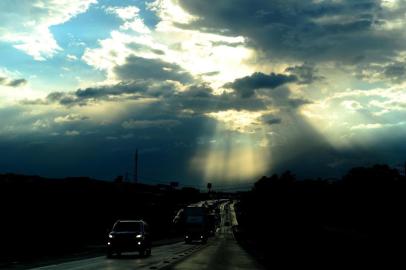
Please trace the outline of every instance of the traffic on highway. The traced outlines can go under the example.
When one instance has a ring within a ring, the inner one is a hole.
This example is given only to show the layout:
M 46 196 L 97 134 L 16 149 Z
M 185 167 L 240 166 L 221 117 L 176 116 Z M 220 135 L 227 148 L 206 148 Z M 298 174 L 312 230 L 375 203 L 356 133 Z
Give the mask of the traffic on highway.
M 225 199 L 221 200 L 209 200 L 190 205 L 182 209 L 173 220 L 184 229 L 183 238 L 174 243 L 156 246 L 150 241 L 149 226 L 144 220 L 120 220 L 116 221 L 107 237 L 106 250 L 106 255 L 83 259 L 69 261 L 61 263 L 32 268 L 28 269 L 35 270 L 119 270 L 144 269 L 234 269 L 233 265 L 239 269 L 257 269 L 261 268 L 236 242 L 233 236 L 232 227 L 237 225 L 233 206 L 235 201 Z

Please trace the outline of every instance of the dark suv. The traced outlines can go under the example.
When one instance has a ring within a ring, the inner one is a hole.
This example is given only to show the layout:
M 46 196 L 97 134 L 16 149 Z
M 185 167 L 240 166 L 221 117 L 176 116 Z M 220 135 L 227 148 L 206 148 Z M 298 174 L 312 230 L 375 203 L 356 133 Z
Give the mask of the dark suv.
M 107 257 L 111 258 L 114 254 L 121 255 L 122 252 L 138 251 L 141 256 L 149 256 L 151 253 L 151 244 L 149 231 L 149 227 L 147 223 L 141 220 L 118 220 L 114 225 L 111 231 L 108 235 L 107 246 Z

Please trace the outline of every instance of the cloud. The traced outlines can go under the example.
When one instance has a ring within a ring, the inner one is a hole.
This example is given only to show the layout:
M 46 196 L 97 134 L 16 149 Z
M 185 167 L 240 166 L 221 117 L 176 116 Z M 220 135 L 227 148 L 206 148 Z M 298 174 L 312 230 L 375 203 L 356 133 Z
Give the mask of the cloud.
M 35 121 L 32 125 L 34 129 L 41 129 L 48 128 L 50 125 L 48 121 L 46 120 L 39 119 Z
M 71 106 L 83 106 L 104 101 L 122 101 L 134 99 L 149 98 L 158 98 L 164 96 L 172 95 L 177 86 L 175 82 L 157 82 L 149 80 L 136 80 L 132 81 L 125 81 L 111 85 L 104 85 L 85 88 L 70 92 L 53 92 L 47 95 L 46 99 L 28 100 L 21 101 L 23 104 L 32 105 L 39 105 L 59 103 L 61 105 L 70 107 Z
M 290 107 L 294 108 L 298 108 L 304 105 L 311 104 L 314 102 L 310 100 L 305 98 L 289 98 L 288 100 L 287 98 L 287 103 L 289 106 Z
M 215 94 L 213 89 L 207 85 L 203 84 L 195 84 L 185 85 L 170 81 L 136 80 L 134 81 L 124 81 L 117 84 L 96 86 L 78 90 L 71 92 L 51 92 L 45 99 L 27 100 L 23 100 L 20 104 L 29 105 L 44 105 L 59 104 L 67 107 L 96 105 L 105 101 L 114 103 L 123 102 L 131 100 L 153 100 L 162 103 L 166 110 L 166 114 L 178 114 L 183 112 L 187 112 L 200 115 L 210 112 L 214 112 L 231 109 L 257 111 L 263 110 L 267 108 L 266 100 L 257 97 L 247 98 L 242 98 L 238 95 L 231 93 Z M 289 104 L 294 103 L 306 104 L 308 101 L 299 99 L 295 100 L 289 97 L 289 90 L 284 88 L 285 94 L 274 93 L 274 106 L 290 106 L 297 107 L 297 104 Z
M 76 114 L 68 114 L 64 116 L 59 116 L 54 119 L 54 122 L 57 123 L 70 123 L 80 121 L 88 120 L 89 118 L 90 117 L 83 116 Z
M 285 69 L 285 72 L 289 73 L 298 77 L 298 83 L 303 84 L 311 84 L 317 81 L 319 81 L 325 79 L 324 77 L 320 76 L 317 75 L 317 70 L 315 66 L 307 64 L 303 64 L 303 65 L 289 67 Z
M 392 123 L 375 123 L 365 124 L 361 124 L 354 126 L 351 127 L 351 130 L 362 130 L 375 129 L 379 129 L 395 127 L 400 127 L 406 125 L 406 122 L 404 121 L 400 121 L 402 122 Z
M 18 87 L 26 84 L 27 82 L 27 80 L 25 79 L 18 79 L 10 81 L 7 85 L 13 87 Z
M 384 67 L 384 69 L 383 74 L 393 82 L 398 83 L 400 83 L 404 81 L 406 73 L 406 63 L 396 62 L 394 63 L 392 63 Z
M 158 59 L 151 59 L 139 57 L 132 55 L 127 58 L 125 64 L 116 66 L 114 69 L 114 73 L 115 73 L 118 79 L 126 81 L 127 80 L 137 80 L 135 79 L 166 81 L 164 80 L 169 80 L 178 81 L 183 83 L 192 82 L 192 76 L 176 64 L 168 63 Z
M 123 20 L 130 20 L 135 18 L 138 17 L 138 16 L 140 9 L 135 6 L 128 6 L 126 7 L 108 7 L 105 9 L 107 13 L 111 13 L 116 15 Z
M 0 41 L 11 43 L 16 48 L 31 56 L 36 60 L 44 60 L 54 55 L 63 49 L 58 44 L 50 30 L 50 27 L 61 24 L 69 20 L 73 17 L 81 13 L 85 12 L 92 3 L 96 3 L 96 0 L 64 0 L 58 1 L 46 0 L 42 1 L 36 0 L 22 0 L 20 1 L 0 1 L 0 19 L 2 23 L 0 30 Z
M 360 102 L 352 100 L 345 100 L 340 104 L 343 106 L 347 109 L 351 111 L 354 111 L 363 109 L 363 107 Z
M 403 57 L 397 57 L 393 59 L 388 59 L 381 63 L 375 63 L 359 64 L 353 67 L 350 71 L 356 78 L 363 80 L 370 83 L 377 83 L 382 82 L 390 84 L 402 84 L 404 81 L 404 77 L 406 74 L 406 59 Z
M 398 85 L 392 86 L 365 90 L 363 89 L 348 89 L 341 91 L 337 91 L 313 103 L 308 105 L 300 110 L 310 124 L 320 131 L 331 144 L 340 149 L 356 149 L 357 146 L 369 148 L 373 148 L 375 144 L 381 144 L 382 141 L 391 141 L 396 144 L 405 133 L 404 125 L 398 120 L 406 118 L 406 112 L 404 86 Z
M 282 123 L 282 119 L 278 118 L 274 119 L 271 119 L 266 121 L 267 124 L 271 125 L 278 124 Z
M 186 113 L 198 115 L 204 115 L 208 113 L 231 110 L 263 111 L 272 108 L 286 108 L 297 109 L 303 105 L 311 103 L 311 101 L 298 95 L 293 95 L 288 87 L 281 87 L 288 83 L 297 81 L 297 77 L 293 75 L 272 73 L 268 75 L 261 73 L 255 73 L 226 84 L 225 87 L 235 89 L 231 91 L 218 92 L 208 84 L 195 79 L 176 64 L 167 63 L 157 59 L 149 59 L 133 56 L 129 56 L 124 65 L 117 66 L 114 70 L 116 77 L 120 79 L 120 83 L 100 85 L 70 92 L 53 92 L 48 95 L 45 100 L 26 100 L 22 103 L 29 105 L 46 103 L 50 104 L 57 103 L 64 106 L 84 106 L 98 103 L 104 101 L 115 102 L 140 99 L 152 99 L 165 105 L 167 115 L 171 113 L 176 115 Z
M 266 114 L 262 116 L 262 121 L 266 124 L 271 126 L 274 125 L 281 124 L 282 122 L 282 118 L 277 117 L 272 114 Z
M 135 129 L 156 128 L 168 128 L 180 125 L 181 122 L 177 120 L 168 120 L 164 119 L 152 120 L 137 120 L 131 119 L 122 123 L 122 127 L 125 129 Z
M 355 62 L 367 62 L 386 61 L 404 51 L 405 37 L 403 31 L 405 23 L 403 15 L 406 9 L 406 3 L 397 0 L 396 8 L 390 8 L 381 1 L 376 0 L 354 1 L 349 0 L 337 1 L 305 1 L 299 0 L 287 1 L 272 0 L 268 1 L 262 0 L 245 1 L 241 0 L 232 0 L 218 1 L 208 6 L 203 0 L 179 0 L 179 5 L 195 19 L 182 25 L 186 28 L 191 28 L 246 37 L 249 41 L 250 45 L 263 52 L 271 59 L 278 61 L 310 61 L 321 62 L 334 61 L 351 65 Z
M 66 57 L 68 61 L 76 61 L 78 58 L 74 55 L 70 54 L 69 53 Z
M 47 170 L 60 175 L 71 173 L 111 178 L 132 168 L 127 166 L 136 147 L 143 147 L 143 172 L 163 178 L 172 177 L 180 179 L 207 180 L 213 175 L 220 179 L 254 179 L 255 174 L 291 169 L 313 176 L 331 172 L 331 164 L 336 164 L 334 173 L 354 164 L 382 159 L 387 155 L 391 161 L 404 155 L 405 124 L 398 119 L 406 119 L 406 102 L 404 78 L 406 59 L 404 25 L 405 4 L 401 1 L 392 1 L 393 5 L 376 0 L 353 1 L 349 0 L 332 1 L 228 0 L 206 2 L 202 0 L 156 0 L 140 6 L 99 6 L 118 26 L 110 35 L 85 49 L 82 59 L 94 69 L 97 76 L 105 74 L 104 81 L 84 82 L 77 88 L 67 90 L 68 84 L 40 99 L 26 100 L 6 109 L 0 106 L 0 114 L 3 120 L 0 130 L 0 144 L 10 168 L 20 171 L 19 165 L 33 171 L 44 166 L 32 162 L 47 164 Z M 89 5 L 70 13 L 59 6 L 63 1 L 54 1 L 40 7 L 39 1 L 27 2 L 26 7 L 37 6 L 44 14 L 28 14 L 15 23 L 14 33 L 22 38 L 7 41 L 40 60 L 48 59 L 60 50 L 49 26 L 59 24 L 86 10 Z M 0 85 L 7 86 L 16 78 L 14 85 L 24 85 L 17 81 L 26 70 L 1 76 Z M 63 54 L 63 60 L 77 60 L 78 51 Z M 6 28 L 0 29 L 0 39 L 4 42 L 4 29 L 14 27 L 4 20 Z M 159 172 L 155 169 L 157 155 L 162 162 Z M 28 18 L 44 17 L 31 26 Z M 203 168 L 207 174 L 192 172 L 196 167 Z M 25 153 L 42 153 L 38 160 Z M 192 156 L 198 161 L 188 168 Z M 64 158 L 55 158 L 56 153 L 64 153 Z M 39 141 L 42 149 L 34 147 Z M 51 22 L 47 19 L 60 16 Z
M 2 85 L 12 87 L 16 87 L 25 86 L 23 85 L 27 84 L 27 80 L 22 78 L 18 79 L 11 79 L 4 77 L 0 77 L 0 85 Z
M 237 79 L 231 83 L 227 83 L 224 87 L 228 88 L 232 88 L 243 98 L 250 98 L 255 94 L 255 90 L 260 89 L 272 89 L 288 83 L 297 81 L 297 77 L 292 75 L 288 75 L 271 73 L 272 74 L 268 75 L 258 72 L 256 72 L 249 76 Z
M 69 130 L 65 132 L 65 135 L 68 136 L 79 136 L 80 134 L 80 132 L 76 130 Z
M 200 77 L 213 86 L 218 87 L 229 81 L 253 72 L 253 68 L 249 61 L 254 56 L 255 52 L 244 45 L 246 40 L 241 36 L 231 36 L 194 29 L 184 29 L 176 25 L 182 21 L 189 21 L 186 14 L 177 4 L 166 1 L 156 1 L 146 4 L 147 10 L 155 13 L 157 22 L 154 26 L 148 25 L 141 17 L 140 8 L 134 6 L 120 7 L 108 7 L 107 12 L 117 16 L 123 21 L 118 29 L 111 31 L 110 37 L 99 41 L 99 46 L 95 48 L 87 48 L 82 58 L 86 63 L 100 70 L 105 71 L 109 80 L 115 80 L 114 67 L 124 65 L 129 56 L 160 60 L 167 63 L 175 64 L 196 78 Z M 213 67 L 216 67 L 216 73 L 213 73 Z
M 124 21 L 124 24 L 120 26 L 120 29 L 125 30 L 132 30 L 138 33 L 140 33 L 147 34 L 151 32 L 149 28 L 147 27 L 142 19 L 139 15 L 140 10 L 138 7 L 134 6 L 129 6 L 125 7 L 107 7 L 105 12 L 117 15 L 118 17 Z
M 261 123 L 260 119 L 263 112 L 254 112 L 243 110 L 238 110 L 240 111 L 229 109 L 231 110 L 224 110 L 216 112 L 212 112 L 205 114 L 208 116 L 215 119 L 223 124 L 227 130 L 236 131 L 242 133 L 254 133 L 260 126 L 261 128 Z

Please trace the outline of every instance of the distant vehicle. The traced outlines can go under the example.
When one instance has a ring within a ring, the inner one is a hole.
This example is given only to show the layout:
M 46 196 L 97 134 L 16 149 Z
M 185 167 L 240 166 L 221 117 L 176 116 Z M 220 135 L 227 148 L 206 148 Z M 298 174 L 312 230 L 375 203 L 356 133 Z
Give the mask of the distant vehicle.
M 208 215 L 206 207 L 186 207 L 184 211 L 185 219 L 185 242 L 190 243 L 196 240 L 203 242 L 201 243 L 206 243 L 208 238 L 209 230 Z
M 111 258 L 114 254 L 121 255 L 122 252 L 127 252 L 138 251 L 141 256 L 147 256 L 151 255 L 151 244 L 149 228 L 148 224 L 144 221 L 140 220 L 118 220 L 114 225 L 111 231 L 108 235 L 107 246 L 107 257 Z

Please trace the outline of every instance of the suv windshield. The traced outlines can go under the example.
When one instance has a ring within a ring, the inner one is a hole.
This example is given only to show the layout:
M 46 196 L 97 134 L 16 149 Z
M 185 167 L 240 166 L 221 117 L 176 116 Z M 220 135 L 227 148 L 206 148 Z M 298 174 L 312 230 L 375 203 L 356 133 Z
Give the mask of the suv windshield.
M 141 229 L 140 222 L 120 222 L 116 223 L 113 229 L 113 231 L 118 232 L 128 231 L 135 232 L 139 232 Z

